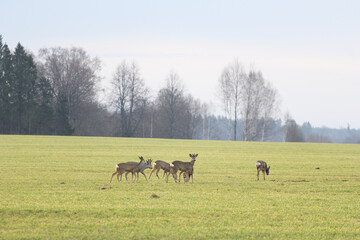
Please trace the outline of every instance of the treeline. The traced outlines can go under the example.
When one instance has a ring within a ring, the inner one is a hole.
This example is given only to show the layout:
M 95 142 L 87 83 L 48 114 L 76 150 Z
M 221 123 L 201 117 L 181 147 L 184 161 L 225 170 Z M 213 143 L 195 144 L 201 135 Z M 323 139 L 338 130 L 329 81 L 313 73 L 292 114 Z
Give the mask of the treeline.
M 283 121 L 278 118 L 278 93 L 263 77 L 260 71 L 252 69 L 246 72 L 243 66 L 236 61 L 225 67 L 219 79 L 219 94 L 222 98 L 225 116 L 215 116 L 207 103 L 202 102 L 186 92 L 179 75 L 173 71 L 169 72 L 161 89 L 156 93 L 151 93 L 141 75 L 140 67 L 134 62 L 122 61 L 117 67 L 111 81 L 111 91 L 106 92 L 107 103 L 99 103 L 101 63 L 99 59 L 90 56 L 82 48 L 53 48 L 41 49 L 36 56 L 26 50 L 20 43 L 11 51 L 0 35 L 0 134 L 72 135 L 83 136 L 105 136 L 190 139 L 264 141 L 358 142 L 359 132 L 349 129 L 347 137 L 340 139 L 328 134 L 320 133 L 316 129 L 297 125 L 295 121 L 289 117 Z
M 170 72 L 162 89 L 157 93 L 156 98 L 152 97 L 141 76 L 140 69 L 135 63 L 123 61 L 117 68 L 112 80 L 112 91 L 108 93 L 109 99 L 108 104 L 101 104 L 98 100 L 100 77 L 100 63 L 99 59 L 91 57 L 82 48 L 74 48 L 68 49 L 59 47 L 55 48 L 41 49 L 36 57 L 30 53 L 19 43 L 12 52 L 0 35 L 0 134 L 32 134 L 55 135 L 108 136 L 138 137 L 177 138 L 193 139 L 199 135 L 199 124 L 203 122 L 202 110 L 206 106 L 185 91 L 179 76 L 174 72 Z

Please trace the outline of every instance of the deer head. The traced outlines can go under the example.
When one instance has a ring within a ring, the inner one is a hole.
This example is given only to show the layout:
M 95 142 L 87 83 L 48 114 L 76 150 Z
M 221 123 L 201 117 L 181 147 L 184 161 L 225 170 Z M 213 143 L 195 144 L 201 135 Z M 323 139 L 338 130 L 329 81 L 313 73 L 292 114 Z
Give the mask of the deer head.
M 152 164 L 152 160 L 150 157 L 146 162 L 150 169 L 152 169 L 152 165 L 151 162 Z
M 190 152 L 189 156 L 191 157 L 191 160 L 196 161 L 196 157 L 199 155 L 194 153 L 195 154 L 191 154 Z
M 143 157 L 142 156 L 138 156 L 141 161 L 139 162 L 141 163 L 145 163 L 145 161 Z
M 266 167 L 266 174 L 269 175 L 269 173 L 270 165 L 267 169 Z

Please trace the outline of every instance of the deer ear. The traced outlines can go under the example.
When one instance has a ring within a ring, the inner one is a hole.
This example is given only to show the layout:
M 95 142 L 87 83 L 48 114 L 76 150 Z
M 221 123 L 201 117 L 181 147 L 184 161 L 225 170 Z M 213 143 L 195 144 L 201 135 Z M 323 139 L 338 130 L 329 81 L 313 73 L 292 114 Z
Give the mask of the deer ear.
M 270 166 L 267 168 L 270 169 Z
M 190 158 L 191 156 L 191 154 L 189 153 Z
M 196 154 L 196 158 L 198 155 L 199 154 Z

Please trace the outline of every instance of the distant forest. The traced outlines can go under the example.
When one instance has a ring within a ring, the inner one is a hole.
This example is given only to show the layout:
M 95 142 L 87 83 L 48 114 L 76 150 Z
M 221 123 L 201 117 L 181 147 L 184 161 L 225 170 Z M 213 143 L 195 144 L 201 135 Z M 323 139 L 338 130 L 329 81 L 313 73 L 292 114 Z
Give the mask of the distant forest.
M 111 92 L 106 93 L 107 99 L 106 103 L 99 101 L 99 90 L 101 63 L 99 59 L 92 57 L 80 48 L 66 48 L 58 47 L 43 49 L 36 55 L 28 51 L 19 43 L 12 52 L 0 36 L 0 134 L 60 135 L 95 136 L 158 138 L 218 140 L 309 142 L 360 143 L 360 130 L 353 129 L 349 126 L 343 129 L 320 128 L 312 127 L 309 121 L 300 126 L 288 113 L 282 121 L 279 117 L 279 97 L 276 90 L 263 77 L 261 71 L 255 70 L 246 71 L 236 60 L 227 66 L 219 78 L 219 93 L 223 104 L 224 116 L 217 116 L 210 112 L 210 106 L 186 92 L 179 75 L 171 70 L 165 80 L 163 87 L 156 93 L 151 93 L 141 75 L 140 68 L 136 63 L 124 61 L 120 62 L 112 78 Z

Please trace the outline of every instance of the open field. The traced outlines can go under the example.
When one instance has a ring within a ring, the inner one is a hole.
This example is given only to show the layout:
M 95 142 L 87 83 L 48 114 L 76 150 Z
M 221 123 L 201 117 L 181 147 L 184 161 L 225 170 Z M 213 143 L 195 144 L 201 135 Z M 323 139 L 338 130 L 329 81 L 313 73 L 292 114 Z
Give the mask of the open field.
M 0 136 L 0 239 L 273 239 L 360 239 L 360 145 L 289 143 L 260 143 L 153 139 L 33 136 Z M 113 181 L 111 189 L 108 181 L 118 162 L 138 161 L 137 155 L 168 161 L 179 160 L 189 161 L 188 153 L 198 153 L 194 174 L 194 183 L 175 184 L 172 177 L 168 184 L 162 179 L 158 180 L 154 174 L 148 183 L 142 175 L 137 183 Z M 265 160 L 271 168 L 266 180 L 256 181 L 256 168 L 254 163 L 258 160 Z M 161 198 L 150 198 L 153 193 Z

